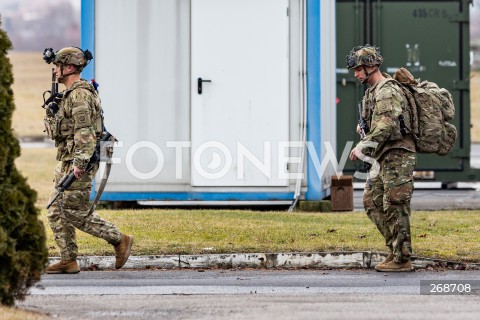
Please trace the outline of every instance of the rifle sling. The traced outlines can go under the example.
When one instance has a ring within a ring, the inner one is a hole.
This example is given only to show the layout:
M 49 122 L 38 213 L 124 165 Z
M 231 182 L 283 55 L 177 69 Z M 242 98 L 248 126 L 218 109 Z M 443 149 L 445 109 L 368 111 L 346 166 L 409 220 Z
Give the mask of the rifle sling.
M 103 192 L 107 182 L 110 172 L 112 164 L 109 160 L 106 164 L 102 179 L 100 183 L 100 185 L 95 197 L 87 215 L 89 215 L 93 213 L 100 198 Z
M 91 206 L 87 215 L 87 216 L 93 213 L 100 198 L 103 192 L 107 182 L 111 169 L 113 152 L 107 152 L 107 156 L 108 158 L 106 162 L 105 169 L 103 173 L 103 176 L 98 190 L 94 200 Z M 110 139 L 111 143 L 113 144 L 115 140 L 116 139 L 112 136 Z

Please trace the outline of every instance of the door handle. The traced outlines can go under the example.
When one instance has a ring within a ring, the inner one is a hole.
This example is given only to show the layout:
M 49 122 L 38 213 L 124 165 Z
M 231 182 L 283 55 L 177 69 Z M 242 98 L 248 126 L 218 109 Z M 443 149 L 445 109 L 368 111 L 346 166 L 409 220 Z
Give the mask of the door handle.
M 203 88 L 203 87 L 202 83 L 205 82 L 213 82 L 210 80 L 205 80 L 201 78 L 198 78 L 197 83 L 197 90 L 198 94 L 202 94 Z

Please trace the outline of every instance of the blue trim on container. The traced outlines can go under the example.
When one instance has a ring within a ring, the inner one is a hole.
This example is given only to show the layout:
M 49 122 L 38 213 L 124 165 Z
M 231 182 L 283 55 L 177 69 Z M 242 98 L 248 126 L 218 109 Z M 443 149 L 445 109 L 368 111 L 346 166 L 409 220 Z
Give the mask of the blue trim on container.
M 217 192 L 213 193 L 207 192 L 127 192 L 103 192 L 101 199 L 107 201 L 144 201 L 149 200 L 156 201 L 257 201 L 292 200 L 293 196 L 293 192 L 282 193 L 280 192 L 265 193 L 251 192 Z
M 82 77 L 88 81 L 94 78 L 95 52 L 95 0 L 81 0 L 81 48 L 84 50 L 88 49 L 93 54 L 94 58 L 87 66 L 82 72 Z M 94 191 L 95 179 L 92 184 L 92 192 L 90 197 L 90 201 L 94 199 L 96 192 Z
M 306 48 L 307 74 L 307 141 L 311 142 L 317 154 L 312 156 L 317 156 L 321 160 L 321 108 L 320 97 L 321 93 L 320 64 L 320 0 L 307 0 L 307 44 Z M 305 200 L 320 200 L 325 196 L 322 190 L 320 177 L 315 168 L 309 151 L 307 158 L 307 177 L 308 189 L 305 195 Z
M 94 58 L 82 72 L 82 77 L 88 81 L 94 78 L 95 52 L 95 0 L 81 0 L 81 48 L 84 50 L 88 49 L 93 54 Z

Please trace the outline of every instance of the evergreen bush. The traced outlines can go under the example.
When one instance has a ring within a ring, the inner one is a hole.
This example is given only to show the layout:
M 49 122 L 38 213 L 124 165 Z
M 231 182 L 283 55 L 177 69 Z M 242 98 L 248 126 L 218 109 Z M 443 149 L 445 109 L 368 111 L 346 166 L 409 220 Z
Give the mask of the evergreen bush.
M 14 101 L 12 87 L 13 80 L 12 67 L 6 52 L 12 48 L 12 44 L 6 33 L 1 27 L 0 19 L 0 212 L 0 303 L 4 305 L 14 305 L 16 299 L 24 299 L 29 289 L 35 282 L 39 281 L 47 262 L 47 256 L 46 239 L 44 226 L 38 219 L 39 211 L 35 206 L 37 193 L 29 187 L 25 178 L 20 174 L 15 165 L 14 161 L 20 154 L 20 148 L 19 143 L 12 130 L 12 116 L 14 108 Z

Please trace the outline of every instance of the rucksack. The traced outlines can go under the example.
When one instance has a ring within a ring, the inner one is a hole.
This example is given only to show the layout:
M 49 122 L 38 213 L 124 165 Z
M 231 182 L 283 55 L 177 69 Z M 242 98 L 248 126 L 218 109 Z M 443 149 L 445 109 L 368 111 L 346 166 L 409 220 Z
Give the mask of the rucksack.
M 453 120 L 455 112 L 455 108 L 451 94 L 445 89 L 439 87 L 435 82 L 424 81 L 420 82 L 414 79 L 410 72 L 404 68 L 400 68 L 396 72 L 393 78 L 401 88 L 408 102 L 411 122 L 411 133 L 416 146 L 417 153 L 435 153 L 442 156 L 446 155 L 453 149 L 457 135 L 457 131 L 455 126 L 447 121 Z

